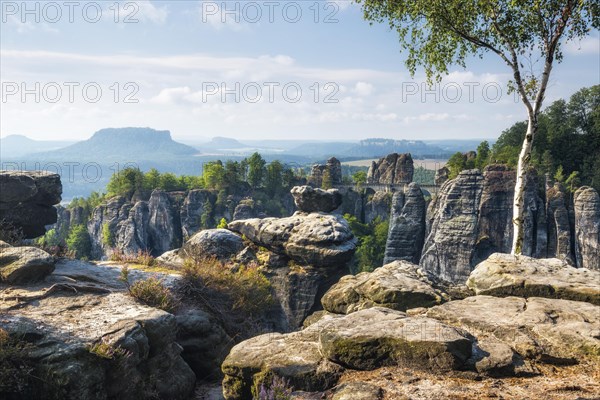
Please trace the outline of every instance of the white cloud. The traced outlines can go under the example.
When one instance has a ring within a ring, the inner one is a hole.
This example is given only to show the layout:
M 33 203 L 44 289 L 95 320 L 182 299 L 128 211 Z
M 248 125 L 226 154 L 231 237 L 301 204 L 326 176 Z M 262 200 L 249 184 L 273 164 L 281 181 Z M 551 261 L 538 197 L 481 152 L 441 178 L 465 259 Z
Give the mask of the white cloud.
M 169 12 L 166 6 L 158 7 L 153 4 L 150 0 L 137 0 L 131 4 L 133 4 L 138 7 L 138 11 L 131 17 L 138 18 L 142 21 L 149 21 L 161 25 L 165 23 L 167 19 Z M 127 5 L 128 3 L 124 3 Z
M 588 36 L 581 40 L 572 40 L 566 43 L 565 48 L 565 52 L 570 54 L 587 55 L 595 55 L 600 54 L 600 36 Z
M 357 82 L 354 88 L 354 91 L 357 95 L 362 96 L 370 96 L 373 91 L 373 85 L 365 82 Z

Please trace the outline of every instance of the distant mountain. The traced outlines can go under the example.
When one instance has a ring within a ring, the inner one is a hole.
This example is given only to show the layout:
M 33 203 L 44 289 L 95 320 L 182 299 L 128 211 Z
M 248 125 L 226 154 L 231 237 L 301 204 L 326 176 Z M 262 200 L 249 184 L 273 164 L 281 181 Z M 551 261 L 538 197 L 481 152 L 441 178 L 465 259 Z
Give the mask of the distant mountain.
M 73 141 L 61 141 L 39 140 L 34 140 L 22 135 L 10 135 L 0 139 L 0 158 L 5 159 L 14 159 L 28 154 L 51 150 L 54 150 L 65 147 L 74 143 Z
M 391 153 L 411 153 L 414 157 L 427 156 L 440 156 L 445 155 L 446 151 L 437 146 L 429 145 L 422 141 L 414 140 L 400 140 L 376 138 L 369 138 L 361 141 L 356 145 L 344 151 L 341 155 L 351 157 L 382 157 Z
M 289 154 L 309 156 L 313 157 L 334 156 L 340 156 L 354 147 L 357 143 L 345 142 L 308 142 L 310 143 L 305 143 L 290 149 L 285 152 Z
M 61 149 L 32 155 L 41 159 L 66 159 L 103 161 L 116 160 L 154 160 L 167 159 L 197 154 L 198 150 L 190 146 L 172 140 L 170 131 L 160 131 L 149 128 L 130 128 L 109 128 L 98 131 L 89 139 L 73 144 Z
M 203 148 L 222 149 L 232 149 L 245 148 L 249 146 L 242 143 L 237 140 L 232 138 L 222 137 L 214 137 L 209 142 L 202 145 Z

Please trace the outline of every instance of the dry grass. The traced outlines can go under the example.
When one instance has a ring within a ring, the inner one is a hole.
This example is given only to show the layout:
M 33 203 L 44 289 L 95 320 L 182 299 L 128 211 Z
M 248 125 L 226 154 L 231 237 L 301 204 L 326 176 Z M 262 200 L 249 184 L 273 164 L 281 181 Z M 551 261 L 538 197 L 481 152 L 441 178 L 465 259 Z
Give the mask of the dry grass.
M 130 284 L 129 277 L 129 269 L 126 265 L 122 267 L 120 280 L 126 284 L 128 292 L 130 295 L 139 301 L 149 306 L 158 308 L 171 313 L 177 309 L 180 303 L 178 299 L 164 283 L 163 279 L 156 277 L 152 277 L 145 279 L 140 279 Z
M 272 307 L 274 303 L 271 284 L 267 278 L 261 273 L 258 265 L 235 266 L 221 262 L 215 258 L 208 258 L 203 260 L 186 260 L 182 269 L 183 281 L 179 288 L 180 297 L 193 302 L 220 320 L 225 330 L 234 337 L 238 336 L 249 337 L 256 333 L 258 322 Z
M 138 250 L 138 252 L 133 254 L 128 254 L 117 248 L 113 248 L 110 257 L 109 256 L 110 261 L 140 264 L 138 265 L 154 266 L 155 260 L 148 250 Z

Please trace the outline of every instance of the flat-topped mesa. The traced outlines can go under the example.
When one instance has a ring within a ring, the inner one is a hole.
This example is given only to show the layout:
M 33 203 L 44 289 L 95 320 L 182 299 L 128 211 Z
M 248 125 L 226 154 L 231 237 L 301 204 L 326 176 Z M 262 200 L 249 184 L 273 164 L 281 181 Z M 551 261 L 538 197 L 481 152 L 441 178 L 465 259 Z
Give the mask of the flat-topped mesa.
M 388 185 L 409 183 L 412 182 L 414 170 L 413 160 L 410 153 L 401 154 L 393 153 L 382 158 L 377 162 L 373 161 L 371 166 L 368 171 L 367 176 L 367 184 L 377 184 Z
M 342 194 L 336 189 L 325 190 L 308 186 L 297 186 L 291 189 L 291 193 L 294 198 L 294 201 L 299 210 L 305 212 L 324 212 L 328 213 L 333 211 L 341 205 L 342 201 Z
M 46 226 L 57 222 L 57 209 L 53 206 L 61 202 L 62 186 L 59 174 L 42 171 L 0 171 L 0 222 L 12 228 L 20 229 L 25 238 L 34 238 L 44 234 Z

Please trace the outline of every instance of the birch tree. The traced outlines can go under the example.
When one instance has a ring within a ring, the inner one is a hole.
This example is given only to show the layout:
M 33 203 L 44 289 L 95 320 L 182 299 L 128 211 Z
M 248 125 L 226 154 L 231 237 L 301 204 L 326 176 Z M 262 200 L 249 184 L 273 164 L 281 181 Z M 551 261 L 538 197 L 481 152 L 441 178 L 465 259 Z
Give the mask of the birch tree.
M 366 19 L 371 22 L 386 23 L 398 33 L 401 46 L 407 53 L 406 66 L 413 77 L 418 68 L 423 67 L 429 83 L 441 80 L 442 76 L 448 74 L 449 66 L 456 65 L 464 67 L 471 56 L 483 57 L 492 54 L 509 67 L 513 77 L 508 84 L 508 94 L 516 91 L 526 110 L 528 126 L 519 157 L 513 206 L 513 235 L 512 254 L 521 254 L 524 240 L 524 195 L 532 148 L 538 124 L 537 118 L 541 110 L 553 65 L 563 59 L 562 48 L 565 42 L 582 40 L 591 30 L 599 27 L 600 2 L 591 0 L 356 0 L 362 7 Z

